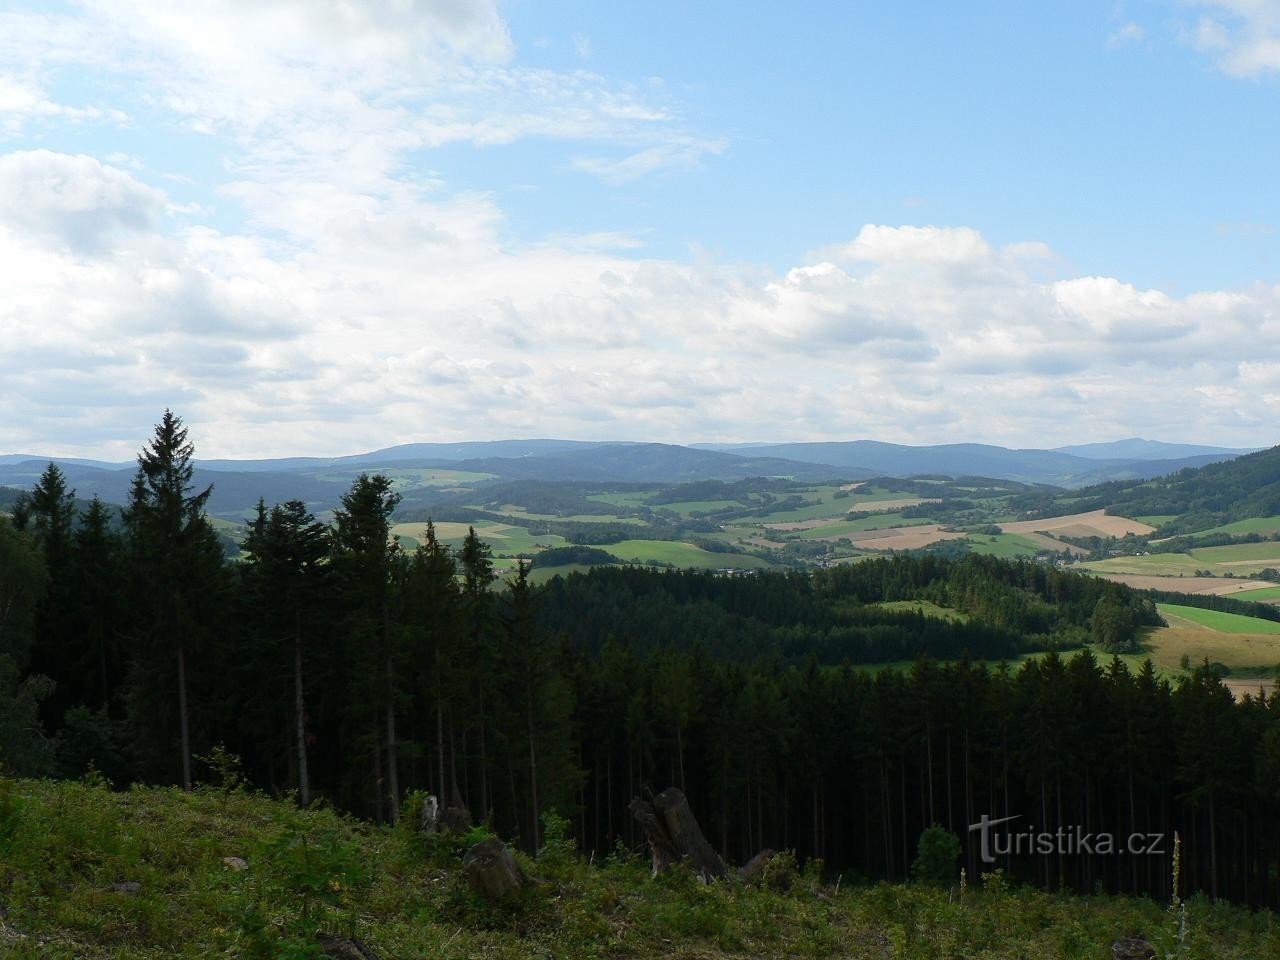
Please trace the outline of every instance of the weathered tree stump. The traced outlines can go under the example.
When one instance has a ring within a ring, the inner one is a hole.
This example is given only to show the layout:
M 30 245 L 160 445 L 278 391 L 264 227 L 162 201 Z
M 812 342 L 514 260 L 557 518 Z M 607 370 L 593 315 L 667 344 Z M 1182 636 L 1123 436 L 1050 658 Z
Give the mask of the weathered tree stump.
M 439 832 L 453 834 L 464 834 L 472 828 L 472 821 L 469 809 L 459 802 L 452 802 L 439 814 L 438 825 Z
M 1113 960 L 1156 960 L 1157 954 L 1155 947 L 1146 940 L 1138 936 L 1131 936 L 1119 939 L 1113 942 L 1111 949 Z
M 435 835 L 440 828 L 440 810 L 438 798 L 433 795 L 427 795 L 423 800 L 419 816 L 418 831 L 425 835 Z
M 472 891 L 490 901 L 500 901 L 518 893 L 525 885 L 526 877 L 504 842 L 496 838 L 489 838 L 473 846 L 464 856 L 463 869 Z
M 628 808 L 641 827 L 650 848 L 652 865 L 652 876 L 657 876 L 668 871 L 681 858 L 652 804 L 635 797 Z
M 705 880 L 724 878 L 727 872 L 723 861 L 706 839 L 694 816 L 682 791 L 676 788 L 669 788 L 658 795 L 651 804 L 638 799 L 633 800 L 630 809 L 644 832 L 651 851 L 654 876 L 666 872 L 676 862 L 686 858 L 695 871 Z
M 739 869 L 739 876 L 746 884 L 758 884 L 764 880 L 766 871 L 770 862 L 776 855 L 776 851 L 770 848 L 766 848 L 758 853 Z

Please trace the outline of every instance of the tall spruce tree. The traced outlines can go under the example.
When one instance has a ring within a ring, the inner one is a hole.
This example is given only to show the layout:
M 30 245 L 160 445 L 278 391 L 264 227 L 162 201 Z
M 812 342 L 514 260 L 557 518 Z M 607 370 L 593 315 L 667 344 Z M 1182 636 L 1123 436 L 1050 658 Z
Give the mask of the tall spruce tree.
M 251 530 L 244 547 L 258 597 L 259 625 L 274 643 L 287 650 L 291 665 L 295 756 L 300 804 L 310 805 L 312 795 L 308 764 L 304 662 L 309 628 L 317 611 L 323 604 L 327 579 L 327 561 L 331 552 L 329 530 L 310 513 L 302 501 L 291 500 L 266 512 L 260 502 L 258 517 Z
M 193 483 L 195 448 L 181 419 L 167 408 L 150 441 L 138 457 L 138 466 L 124 518 L 129 540 L 137 593 L 135 607 L 143 657 L 152 661 L 148 666 L 163 670 L 166 663 L 176 667 L 176 691 L 181 763 L 181 782 L 186 790 L 192 787 L 191 707 L 189 691 L 189 659 L 194 648 L 211 635 L 216 618 L 218 586 L 222 575 L 222 549 L 204 510 L 213 486 L 197 491 Z
M 371 746 L 376 770 L 385 775 L 384 790 L 375 790 L 374 809 L 380 820 L 384 799 L 387 803 L 387 818 L 396 821 L 400 799 L 396 723 L 396 656 L 391 619 L 391 578 L 398 549 L 390 537 L 391 517 L 400 500 L 387 476 L 361 474 L 342 498 L 342 507 L 335 514 L 334 548 L 336 565 L 352 615 L 352 624 L 373 655 L 369 677 L 373 680 L 369 693 L 373 717 Z M 382 755 L 385 765 L 377 759 Z

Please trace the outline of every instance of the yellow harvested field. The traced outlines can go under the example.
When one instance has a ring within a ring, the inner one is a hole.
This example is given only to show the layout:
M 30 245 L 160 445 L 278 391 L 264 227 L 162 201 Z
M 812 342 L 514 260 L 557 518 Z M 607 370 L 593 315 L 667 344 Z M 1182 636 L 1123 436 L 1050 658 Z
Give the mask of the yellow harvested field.
M 1001 532 L 1018 534 L 1045 533 L 1075 537 L 1122 537 L 1128 534 L 1146 535 L 1154 531 L 1154 527 L 1128 518 L 1108 515 L 1102 509 L 1079 514 L 999 524 Z
M 936 524 L 898 527 L 818 538 L 826 541 L 851 540 L 859 549 L 880 550 L 903 550 L 918 549 L 940 541 L 964 538 L 965 534 L 943 530 Z
M 1267 581 L 1235 579 L 1212 577 L 1184 577 L 1126 574 L 1099 574 L 1103 578 L 1127 585 L 1135 589 L 1147 589 L 1194 594 L 1224 596 L 1277 586 Z M 1248 600 L 1247 596 L 1240 598 Z
M 938 499 L 912 498 L 867 501 L 850 505 L 849 512 L 861 512 L 872 513 L 891 512 L 925 503 L 937 503 Z M 837 518 L 828 516 L 823 518 L 816 518 L 799 521 L 764 523 L 767 529 L 790 532 L 807 530 L 831 524 Z
M 1248 695 L 1256 699 L 1260 696 L 1260 692 L 1264 693 L 1269 700 L 1275 696 L 1276 690 L 1276 681 L 1268 679 L 1241 679 L 1225 678 L 1223 683 L 1237 701 Z

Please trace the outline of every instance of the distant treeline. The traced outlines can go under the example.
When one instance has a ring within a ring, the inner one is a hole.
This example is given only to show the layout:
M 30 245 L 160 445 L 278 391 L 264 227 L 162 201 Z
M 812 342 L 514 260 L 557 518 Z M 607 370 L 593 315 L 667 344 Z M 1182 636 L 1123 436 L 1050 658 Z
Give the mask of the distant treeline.
M 630 798 L 679 784 L 717 847 L 740 862 L 764 846 L 792 849 L 852 878 L 905 877 L 922 829 L 937 822 L 963 838 L 971 877 L 982 867 L 966 827 L 983 816 L 1022 816 L 1031 824 L 1165 835 L 1165 857 L 1030 857 L 1003 862 L 1014 874 L 1049 886 L 1132 891 L 1168 897 L 1168 834 L 1182 832 L 1186 887 L 1276 906 L 1280 842 L 1280 708 L 1261 700 L 1237 705 L 1208 665 L 1173 689 L 1148 667 L 1135 676 L 1117 659 L 1102 667 L 1089 648 L 1066 660 L 1060 647 L 1126 648 L 1156 615 L 1151 599 L 1123 586 L 1034 564 L 976 557 L 901 556 L 806 573 L 768 572 L 735 577 L 602 566 L 534 589 L 523 572 L 499 583 L 486 546 L 474 533 L 452 551 L 427 530 L 412 554 L 388 540 L 398 499 L 386 477 L 361 475 L 348 490 L 332 525 L 318 523 L 300 500 L 260 507 L 238 561 L 227 560 L 203 511 L 210 492 L 192 487 L 191 446 L 180 420 L 167 413 L 146 448 L 119 528 L 100 502 L 80 511 L 54 466 L 0 529 L 0 756 L 7 773 L 79 777 L 94 769 L 114 782 L 190 783 L 210 777 L 217 745 L 239 757 L 251 785 L 383 822 L 394 820 L 407 793 L 425 789 L 457 802 L 530 850 L 539 846 L 539 814 L 553 807 L 571 819 L 581 848 L 600 854 L 641 841 L 625 809 Z M 929 602 L 955 611 L 950 620 L 878 605 L 890 601 Z M 1016 668 L 975 665 L 976 658 L 1010 658 L 1042 652 Z M 906 659 L 911 669 L 859 670 L 854 664 Z

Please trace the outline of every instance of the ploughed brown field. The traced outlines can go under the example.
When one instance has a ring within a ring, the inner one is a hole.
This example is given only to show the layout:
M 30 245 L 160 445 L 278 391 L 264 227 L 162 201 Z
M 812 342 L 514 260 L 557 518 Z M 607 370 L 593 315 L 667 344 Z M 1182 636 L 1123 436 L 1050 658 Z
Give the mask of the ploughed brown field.
M 1019 534 L 1042 533 L 1074 537 L 1122 537 L 1128 534 L 1144 535 L 1155 531 L 1154 527 L 1128 518 L 1108 515 L 1102 509 L 1079 514 L 999 524 L 1002 532 Z

